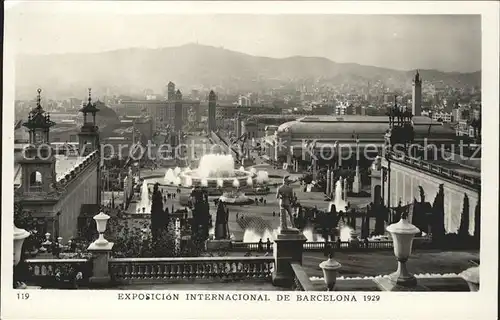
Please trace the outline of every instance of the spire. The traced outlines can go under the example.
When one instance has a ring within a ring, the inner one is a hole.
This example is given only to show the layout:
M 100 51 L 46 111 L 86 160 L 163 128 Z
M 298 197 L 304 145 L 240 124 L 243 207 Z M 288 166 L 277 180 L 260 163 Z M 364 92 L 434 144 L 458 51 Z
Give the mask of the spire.
M 45 115 L 45 111 L 41 105 L 41 94 L 42 90 L 39 88 L 37 90 L 36 107 L 32 109 L 28 115 L 28 121 L 22 124 L 26 127 L 31 130 L 38 129 L 47 129 L 51 127 L 56 124 L 50 120 L 50 115 Z
M 418 69 L 417 68 L 414 80 L 416 83 L 420 82 L 420 77 Z
M 90 88 L 88 88 L 88 101 L 87 105 L 86 105 L 80 109 L 80 113 L 81 112 L 85 115 L 89 113 L 90 113 L 95 116 L 95 115 L 99 110 L 93 102 L 92 104 L 92 89 Z
M 214 91 L 212 89 L 209 94 L 209 101 L 214 101 L 216 100 L 216 96 Z
M 37 99 L 36 108 L 42 109 L 40 108 L 42 108 L 41 105 L 41 91 L 42 91 L 39 87 L 37 90 Z

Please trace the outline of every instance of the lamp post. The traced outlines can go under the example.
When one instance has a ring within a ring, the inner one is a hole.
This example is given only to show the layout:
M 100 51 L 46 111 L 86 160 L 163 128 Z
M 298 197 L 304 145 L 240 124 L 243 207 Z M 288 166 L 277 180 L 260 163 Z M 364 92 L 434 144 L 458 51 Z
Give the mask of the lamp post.
M 336 283 L 337 277 L 337 270 L 341 269 L 341 264 L 337 261 L 333 259 L 333 253 L 330 253 L 328 259 L 329 260 L 324 261 L 319 264 L 319 267 L 323 270 L 324 280 L 327 287 L 327 291 L 333 291 Z
M 407 271 L 406 263 L 411 253 L 413 240 L 414 236 L 420 232 L 418 228 L 410 223 L 405 218 L 401 218 L 399 222 L 392 224 L 387 227 L 387 230 L 391 235 L 393 239 L 394 253 L 398 262 L 398 267 L 397 271 L 388 277 L 393 284 L 405 287 L 412 287 L 416 286 L 417 282 L 416 278 Z
M 99 237 L 94 243 L 99 246 L 107 245 L 108 241 L 104 238 L 104 233 L 106 230 L 107 220 L 111 217 L 101 212 L 99 214 L 93 217 L 93 218 L 96 222 L 97 228 L 98 233 L 99 231 Z

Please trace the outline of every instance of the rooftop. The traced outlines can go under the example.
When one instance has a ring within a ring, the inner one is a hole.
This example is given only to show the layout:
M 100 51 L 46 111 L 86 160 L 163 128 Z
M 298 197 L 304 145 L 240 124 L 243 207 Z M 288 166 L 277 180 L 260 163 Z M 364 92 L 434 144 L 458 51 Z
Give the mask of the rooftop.
M 370 116 L 347 115 L 343 116 L 309 116 L 300 118 L 294 121 L 284 123 L 279 126 L 278 132 L 289 132 L 300 135 L 337 134 L 378 134 L 383 135 L 389 127 L 389 118 L 386 116 Z M 452 138 L 456 135 L 455 131 L 448 127 L 443 126 L 443 124 L 426 117 L 412 117 L 415 133 L 418 135 L 438 135 Z

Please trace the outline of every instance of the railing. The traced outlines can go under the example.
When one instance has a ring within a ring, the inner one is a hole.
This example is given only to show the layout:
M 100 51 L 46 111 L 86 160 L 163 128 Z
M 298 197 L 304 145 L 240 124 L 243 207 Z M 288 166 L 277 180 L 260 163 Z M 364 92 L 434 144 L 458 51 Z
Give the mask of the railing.
M 333 242 L 329 242 L 329 244 L 334 246 L 335 249 L 339 250 L 358 250 L 369 249 L 380 250 L 393 249 L 393 241 L 389 240 L 377 241 L 369 241 L 367 242 L 360 240 L 356 246 L 352 246 L 350 241 Z M 261 250 L 259 250 L 259 242 L 232 242 L 232 251 L 247 252 L 245 251 L 257 252 L 259 251 L 264 252 L 273 251 L 273 245 L 270 246 L 269 250 L 267 250 L 266 242 L 263 242 Z M 303 245 L 303 251 L 321 251 L 325 249 L 325 242 L 305 242 Z M 419 246 L 422 241 L 415 239 L 415 246 Z
M 92 263 L 90 259 L 28 259 L 24 261 L 28 267 L 27 279 L 23 279 L 30 283 L 34 283 L 38 285 L 54 285 L 54 280 L 67 281 L 72 282 L 78 280 L 81 282 L 86 282 L 92 275 Z M 78 273 L 82 273 L 79 276 Z
M 391 154 L 391 159 L 395 161 L 406 163 L 435 173 L 446 178 L 448 178 L 460 183 L 463 183 L 471 185 L 475 187 L 480 186 L 481 182 L 481 178 L 459 172 L 452 169 L 447 168 L 443 166 L 424 161 L 419 159 L 414 158 L 403 155 L 397 155 Z
M 40 192 L 44 189 L 43 188 L 42 186 L 29 186 L 28 191 L 29 192 L 31 193 Z
M 294 273 L 294 282 L 293 289 L 296 291 L 315 291 L 314 285 L 312 283 L 309 277 L 303 268 L 301 264 L 297 263 L 291 263 L 291 266 Z
M 256 279 L 270 279 L 274 264 L 274 257 L 211 257 L 207 258 L 203 257 L 188 258 L 120 258 L 110 259 L 109 264 L 110 272 L 111 276 L 114 280 L 121 281 L 146 280 L 150 281 L 161 280 L 206 279 L 231 280 Z

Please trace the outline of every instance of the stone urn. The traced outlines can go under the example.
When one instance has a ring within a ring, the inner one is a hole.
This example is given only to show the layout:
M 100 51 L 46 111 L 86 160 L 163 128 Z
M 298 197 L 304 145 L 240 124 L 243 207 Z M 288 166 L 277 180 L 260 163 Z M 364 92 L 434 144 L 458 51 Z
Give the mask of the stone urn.
M 472 267 L 466 270 L 465 270 L 458 275 L 463 278 L 467 283 L 471 292 L 475 292 L 479 291 L 480 279 L 479 267 Z

